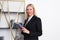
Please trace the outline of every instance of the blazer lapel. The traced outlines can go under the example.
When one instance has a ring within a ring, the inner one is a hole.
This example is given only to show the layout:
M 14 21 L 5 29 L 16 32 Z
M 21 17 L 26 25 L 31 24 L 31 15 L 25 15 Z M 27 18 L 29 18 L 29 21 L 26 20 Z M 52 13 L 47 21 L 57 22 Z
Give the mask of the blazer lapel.
M 30 24 L 33 20 L 35 16 L 33 16 L 27 24 L 25 23 L 26 24 L 25 27 L 28 25 L 29 25 L 29 22 Z M 27 23 L 27 20 L 26 21 Z

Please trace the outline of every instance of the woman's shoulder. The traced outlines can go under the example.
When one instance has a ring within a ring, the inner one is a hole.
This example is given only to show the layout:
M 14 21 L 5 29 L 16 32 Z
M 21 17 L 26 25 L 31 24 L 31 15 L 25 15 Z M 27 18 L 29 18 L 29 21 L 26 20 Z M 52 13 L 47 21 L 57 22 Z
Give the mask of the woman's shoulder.
M 41 18 L 36 16 L 35 17 L 35 22 L 37 23 L 41 23 Z
M 35 16 L 35 20 L 41 20 L 41 18 L 37 16 Z

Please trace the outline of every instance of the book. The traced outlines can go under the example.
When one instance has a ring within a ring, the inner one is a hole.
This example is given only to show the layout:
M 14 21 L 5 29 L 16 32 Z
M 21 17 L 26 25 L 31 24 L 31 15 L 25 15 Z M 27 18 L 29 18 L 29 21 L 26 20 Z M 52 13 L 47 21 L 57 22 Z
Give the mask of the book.
M 22 29 L 23 26 L 22 23 L 14 23 L 14 24 L 13 28 L 15 29 L 19 29 L 18 28 Z
M 16 22 L 16 25 L 17 27 L 22 29 L 23 25 L 21 24 L 17 24 Z

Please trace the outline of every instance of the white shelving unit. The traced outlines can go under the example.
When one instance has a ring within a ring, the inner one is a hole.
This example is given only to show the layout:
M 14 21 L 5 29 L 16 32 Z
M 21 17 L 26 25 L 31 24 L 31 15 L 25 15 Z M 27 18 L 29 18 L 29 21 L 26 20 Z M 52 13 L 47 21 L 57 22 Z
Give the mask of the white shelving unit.
M 3 37 L 3 40 L 11 40 L 11 37 L 10 29 L 6 21 L 6 18 L 8 19 L 8 8 L 9 8 L 10 16 L 10 20 L 12 20 L 17 19 L 16 14 L 17 16 L 17 12 L 19 12 L 19 16 L 18 21 L 19 23 L 23 23 L 25 18 L 23 17 L 25 17 L 24 12 L 24 2 L 19 2 L 19 0 L 15 1 L 9 0 L 7 5 L 7 1 L 5 0 L 3 4 L 2 17 L 1 15 L 0 26 L 0 37 Z M 12 28 L 12 31 L 15 38 L 16 35 L 16 29 Z M 20 37 L 21 35 L 19 30 L 17 35 Z M 4 13 L 6 16 L 6 17 L 5 19 Z M 0 5 L 0 10 L 1 8 L 1 4 Z M 0 3 L 2 3 L 2 1 L 0 1 Z M 9 4 L 9 7 L 8 6 Z M 16 20 L 15 21 L 16 23 Z M 12 39 L 13 40 L 13 37 Z

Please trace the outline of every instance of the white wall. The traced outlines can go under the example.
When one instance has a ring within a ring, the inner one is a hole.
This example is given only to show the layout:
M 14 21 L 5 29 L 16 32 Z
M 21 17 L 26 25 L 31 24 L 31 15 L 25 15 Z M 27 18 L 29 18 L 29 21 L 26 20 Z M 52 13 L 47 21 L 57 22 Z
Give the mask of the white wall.
M 39 40 L 60 40 L 60 30 L 59 32 L 60 28 L 60 1 L 58 0 L 27 0 L 29 1 L 26 0 L 26 5 L 31 3 L 34 4 L 34 5 L 36 9 L 37 16 L 41 18 L 42 20 L 42 28 L 43 32 L 42 36 L 39 37 Z

